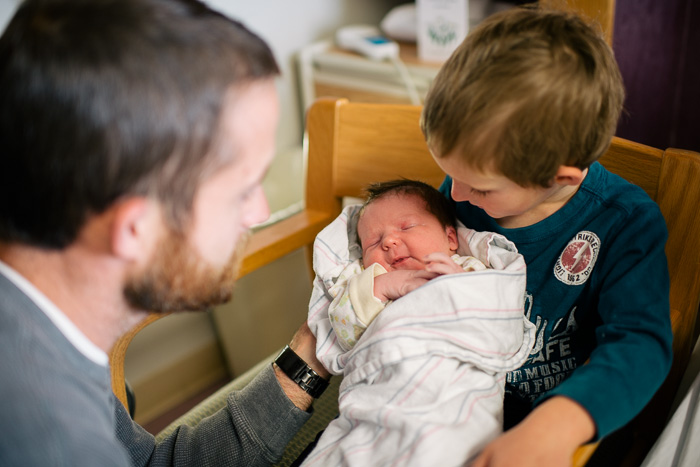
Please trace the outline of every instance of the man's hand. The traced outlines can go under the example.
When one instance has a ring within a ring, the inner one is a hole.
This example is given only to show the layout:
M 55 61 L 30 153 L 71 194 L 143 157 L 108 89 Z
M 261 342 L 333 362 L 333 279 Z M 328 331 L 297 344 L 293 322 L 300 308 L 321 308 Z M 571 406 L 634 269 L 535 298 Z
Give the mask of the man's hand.
M 422 270 L 396 270 L 374 277 L 374 288 L 373 292 L 375 297 L 382 301 L 395 300 L 418 288 L 429 280 L 437 276 L 438 274 Z
M 310 330 L 306 321 L 304 322 L 294 335 L 289 346 L 300 358 L 304 360 L 309 367 L 322 377 L 327 379 L 331 376 L 317 359 L 315 350 L 316 344 L 316 338 Z M 313 398 L 288 377 L 280 368 L 274 365 L 275 373 L 282 388 L 291 401 L 299 408 L 306 411 L 311 405 Z
M 487 445 L 477 459 L 472 463 L 470 467 L 497 467 L 501 466 L 538 467 L 543 466 L 570 467 L 575 450 L 581 445 L 589 441 L 595 435 L 595 425 L 587 411 L 577 403 L 563 396 L 555 396 L 540 405 L 519 424 Z

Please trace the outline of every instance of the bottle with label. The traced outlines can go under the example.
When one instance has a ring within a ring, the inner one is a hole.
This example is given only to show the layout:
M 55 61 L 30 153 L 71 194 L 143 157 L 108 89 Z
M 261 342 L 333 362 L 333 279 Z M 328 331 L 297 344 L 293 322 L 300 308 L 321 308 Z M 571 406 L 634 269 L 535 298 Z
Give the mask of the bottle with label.
M 430 62 L 441 62 L 446 60 L 467 35 L 469 26 L 468 0 L 416 0 L 417 20 L 417 46 L 419 59 Z

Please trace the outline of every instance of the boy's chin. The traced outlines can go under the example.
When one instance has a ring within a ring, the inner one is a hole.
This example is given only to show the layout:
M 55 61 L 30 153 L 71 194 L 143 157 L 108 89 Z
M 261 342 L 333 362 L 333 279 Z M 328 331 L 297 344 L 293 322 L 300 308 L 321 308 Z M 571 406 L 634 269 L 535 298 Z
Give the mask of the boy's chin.
M 507 218 L 509 215 L 503 213 L 495 212 L 481 208 L 479 209 L 481 209 L 490 217 L 493 219 L 500 220 Z

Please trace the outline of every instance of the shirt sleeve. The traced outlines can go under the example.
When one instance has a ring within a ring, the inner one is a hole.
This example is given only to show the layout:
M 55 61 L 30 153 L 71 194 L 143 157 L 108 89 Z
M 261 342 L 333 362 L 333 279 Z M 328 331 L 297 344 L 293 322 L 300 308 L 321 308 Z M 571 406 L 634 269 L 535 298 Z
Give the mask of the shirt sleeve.
M 226 406 L 193 427 L 182 425 L 166 438 L 157 443 L 154 437 L 132 420 L 120 402 L 114 397 L 117 436 L 130 455 L 133 465 L 168 466 L 190 465 L 207 466 L 236 465 L 257 466 L 270 465 L 280 460 L 287 445 L 311 414 L 296 407 L 282 390 L 270 364 L 243 389 L 229 394 Z
M 360 268 L 359 261 L 352 264 L 346 268 L 328 292 L 334 297 L 328 308 L 328 312 L 330 323 L 337 337 L 337 342 L 344 351 L 352 349 L 376 315 L 385 308 L 385 304 L 375 297 L 373 291 L 374 276 L 387 272 L 378 264 L 374 264 L 366 269 Z
M 366 328 L 385 307 L 386 303 L 378 299 L 374 294 L 374 278 L 387 272 L 380 264 L 374 263 L 366 269 L 360 274 L 352 278 L 349 283 L 349 297 L 358 318 Z

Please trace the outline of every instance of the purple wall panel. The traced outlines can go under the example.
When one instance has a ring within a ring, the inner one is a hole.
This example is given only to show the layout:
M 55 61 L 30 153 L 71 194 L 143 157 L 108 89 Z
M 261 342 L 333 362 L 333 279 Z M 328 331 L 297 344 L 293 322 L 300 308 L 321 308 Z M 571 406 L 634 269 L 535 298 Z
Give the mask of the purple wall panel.
M 675 125 L 672 129 L 670 146 L 700 151 L 700 2 L 696 0 L 687 0 L 687 6 L 685 14 L 685 26 L 684 33 L 687 38 L 684 45 L 685 48 L 679 73 L 680 80 L 679 84 L 680 90 L 676 103 L 676 118 Z
M 617 0 L 613 40 L 613 47 L 624 78 L 627 94 L 624 113 L 617 131 L 618 136 L 660 148 L 673 146 L 700 151 L 700 120 L 698 116 L 700 105 L 700 4 L 697 0 Z

